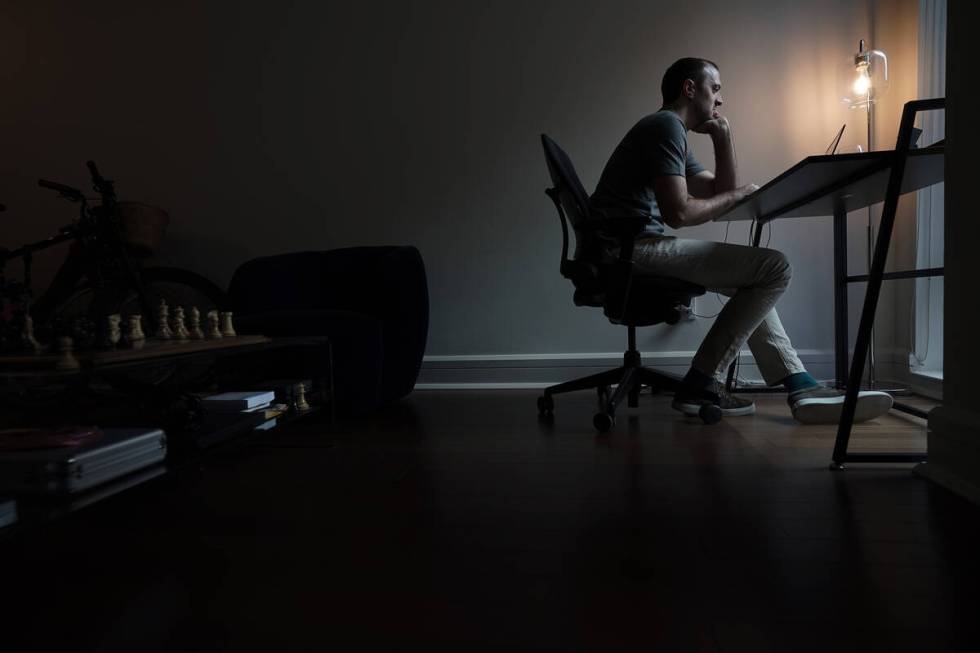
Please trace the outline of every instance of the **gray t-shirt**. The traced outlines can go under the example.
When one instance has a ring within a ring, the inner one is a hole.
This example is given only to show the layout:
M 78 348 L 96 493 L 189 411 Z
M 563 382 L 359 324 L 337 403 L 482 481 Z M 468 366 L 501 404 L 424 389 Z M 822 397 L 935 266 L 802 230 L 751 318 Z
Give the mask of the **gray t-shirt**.
M 689 177 L 706 170 L 695 158 L 688 144 L 686 127 L 678 115 L 666 108 L 643 118 L 629 131 L 616 148 L 606 165 L 590 201 L 593 212 L 609 219 L 620 217 L 648 217 L 650 222 L 643 235 L 658 235 L 664 233 L 664 223 L 654 195 L 654 181 L 656 177 L 672 175 Z

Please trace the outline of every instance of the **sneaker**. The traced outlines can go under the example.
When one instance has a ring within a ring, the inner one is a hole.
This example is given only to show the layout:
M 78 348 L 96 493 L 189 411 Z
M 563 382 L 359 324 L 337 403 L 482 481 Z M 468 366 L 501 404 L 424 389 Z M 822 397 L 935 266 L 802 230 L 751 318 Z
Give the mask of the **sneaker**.
M 750 400 L 729 394 L 724 385 L 716 380 L 707 389 L 719 397 L 718 405 L 721 409 L 722 415 L 726 417 L 735 416 L 750 415 L 755 413 L 755 404 Z M 697 396 L 694 390 L 681 389 L 676 393 L 671 407 L 689 416 L 698 416 L 701 406 L 705 403 L 712 403 L 708 400 Z
M 795 420 L 805 424 L 834 424 L 839 423 L 845 399 L 845 391 L 823 386 L 819 386 L 789 394 L 787 400 Z M 893 400 L 890 394 L 878 391 L 859 391 L 854 418 L 854 423 L 866 421 L 880 416 L 892 408 Z

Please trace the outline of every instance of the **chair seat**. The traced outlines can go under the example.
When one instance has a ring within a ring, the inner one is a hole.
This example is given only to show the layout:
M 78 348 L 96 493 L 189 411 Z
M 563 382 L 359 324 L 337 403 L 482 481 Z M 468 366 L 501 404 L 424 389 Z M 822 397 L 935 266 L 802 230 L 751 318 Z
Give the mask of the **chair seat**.
M 704 294 L 705 289 L 695 284 L 674 278 L 654 276 L 633 275 L 629 283 L 612 284 L 604 298 L 603 307 L 605 316 L 613 323 L 634 326 L 649 326 L 663 323 L 674 324 L 680 319 L 679 306 L 690 306 L 692 298 Z

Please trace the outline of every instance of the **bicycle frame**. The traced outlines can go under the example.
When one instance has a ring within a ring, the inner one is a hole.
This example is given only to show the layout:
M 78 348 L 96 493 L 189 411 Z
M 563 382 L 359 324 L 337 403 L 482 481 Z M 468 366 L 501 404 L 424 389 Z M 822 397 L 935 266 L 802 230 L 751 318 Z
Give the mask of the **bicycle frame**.
M 78 284 L 87 278 L 95 290 L 98 298 L 96 310 L 111 312 L 112 292 L 124 294 L 127 289 L 136 292 L 145 313 L 149 313 L 139 271 L 127 252 L 119 225 L 116 219 L 116 199 L 113 182 L 102 177 L 94 162 L 88 160 L 87 164 L 95 190 L 101 197 L 101 205 L 91 208 L 81 191 L 66 185 L 42 179 L 37 182 L 39 186 L 53 190 L 69 201 L 81 203 L 79 219 L 74 223 L 62 228 L 57 235 L 0 254 L 0 277 L 5 266 L 10 260 L 21 258 L 24 263 L 24 285 L 28 292 L 28 306 L 33 305 L 36 317 L 43 321 L 48 321 L 59 304 L 67 299 Z M 34 253 L 68 241 L 80 242 L 80 248 L 70 250 L 48 289 L 34 302 L 30 302 L 31 266 Z

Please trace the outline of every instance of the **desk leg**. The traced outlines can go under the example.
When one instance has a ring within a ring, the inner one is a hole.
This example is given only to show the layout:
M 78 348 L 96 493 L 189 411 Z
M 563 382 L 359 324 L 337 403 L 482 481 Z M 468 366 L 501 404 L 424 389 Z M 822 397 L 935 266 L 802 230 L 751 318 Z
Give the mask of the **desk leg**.
M 847 266 L 847 212 L 843 206 L 836 206 L 834 216 L 834 289 L 835 309 L 834 313 L 835 325 L 835 384 L 838 389 L 844 387 L 848 374 L 848 327 Z

